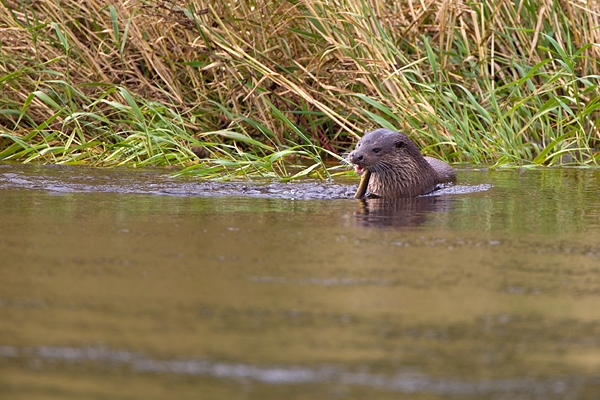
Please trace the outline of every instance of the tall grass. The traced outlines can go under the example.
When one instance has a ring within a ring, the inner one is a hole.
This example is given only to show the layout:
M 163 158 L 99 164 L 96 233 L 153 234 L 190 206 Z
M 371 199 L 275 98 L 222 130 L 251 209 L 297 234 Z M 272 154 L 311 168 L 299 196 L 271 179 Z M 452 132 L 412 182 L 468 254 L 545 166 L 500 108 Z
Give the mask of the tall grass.
M 107 2 L 79 0 L 29 2 L 0 0 L 0 161 L 112 165 L 178 165 L 183 171 L 209 177 L 230 176 L 290 178 L 309 175 L 325 177 L 338 172 L 337 159 L 350 149 L 363 131 L 382 126 L 406 131 L 428 153 L 450 161 L 508 165 L 596 165 L 600 160 L 598 57 L 600 6 L 573 1 L 493 1 L 469 3 L 459 1 L 307 0 L 155 1 Z

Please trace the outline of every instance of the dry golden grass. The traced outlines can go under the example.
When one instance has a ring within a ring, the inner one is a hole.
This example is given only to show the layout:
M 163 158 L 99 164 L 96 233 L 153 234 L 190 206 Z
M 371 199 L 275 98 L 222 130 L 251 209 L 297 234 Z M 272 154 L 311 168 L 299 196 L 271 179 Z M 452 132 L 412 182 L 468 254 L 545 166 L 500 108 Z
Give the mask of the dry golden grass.
M 290 154 L 315 161 L 309 172 L 322 171 L 323 159 L 345 152 L 364 130 L 385 126 L 406 131 L 428 151 L 450 161 L 517 164 L 598 163 L 600 136 L 597 129 L 599 5 L 577 1 L 516 3 L 502 0 L 473 3 L 453 0 L 383 1 L 373 0 L 139 1 L 109 3 L 89 0 L 23 2 L 2 0 L 0 6 L 2 110 L 0 114 L 0 159 L 31 161 L 112 164 L 194 164 L 193 146 L 205 146 L 219 167 L 206 163 L 193 167 L 199 173 L 209 175 L 233 168 L 247 175 L 288 175 L 281 161 Z

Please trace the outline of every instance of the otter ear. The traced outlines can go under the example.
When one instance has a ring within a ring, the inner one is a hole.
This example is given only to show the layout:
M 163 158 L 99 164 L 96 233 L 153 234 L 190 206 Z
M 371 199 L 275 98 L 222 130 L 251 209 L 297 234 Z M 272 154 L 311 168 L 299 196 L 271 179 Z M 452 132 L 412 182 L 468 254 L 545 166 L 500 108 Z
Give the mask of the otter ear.
M 395 144 L 396 147 L 399 148 L 404 148 L 406 144 L 405 145 L 404 141 L 397 141 Z

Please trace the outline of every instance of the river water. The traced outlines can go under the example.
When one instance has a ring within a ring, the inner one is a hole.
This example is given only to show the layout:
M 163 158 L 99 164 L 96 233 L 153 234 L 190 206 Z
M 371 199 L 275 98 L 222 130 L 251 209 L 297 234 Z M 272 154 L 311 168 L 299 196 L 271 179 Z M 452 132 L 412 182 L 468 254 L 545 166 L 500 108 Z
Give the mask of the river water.
M 600 169 L 561 169 L 490 171 L 467 168 L 458 171 L 458 184 L 432 196 L 390 203 L 378 200 L 358 201 L 351 199 L 358 179 L 331 182 L 269 183 L 204 182 L 194 178 L 172 178 L 162 170 L 103 169 L 0 165 L 0 398 L 7 399 L 399 399 L 596 399 L 600 397 Z

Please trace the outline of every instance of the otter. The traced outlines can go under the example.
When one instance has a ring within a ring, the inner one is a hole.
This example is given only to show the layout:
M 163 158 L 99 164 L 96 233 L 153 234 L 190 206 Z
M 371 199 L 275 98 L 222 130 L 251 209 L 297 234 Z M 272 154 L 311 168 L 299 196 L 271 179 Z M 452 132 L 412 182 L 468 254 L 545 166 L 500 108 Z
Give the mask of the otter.
M 434 191 L 440 183 L 452 182 L 456 180 L 456 173 L 450 165 L 438 159 L 423 156 L 410 138 L 404 134 L 386 129 L 377 129 L 364 135 L 348 157 L 348 161 L 354 165 L 356 172 L 360 175 L 364 174 L 363 179 L 355 197 L 362 198 L 366 190 L 366 186 L 368 181 L 369 197 L 394 198 L 400 198 L 413 197 Z

